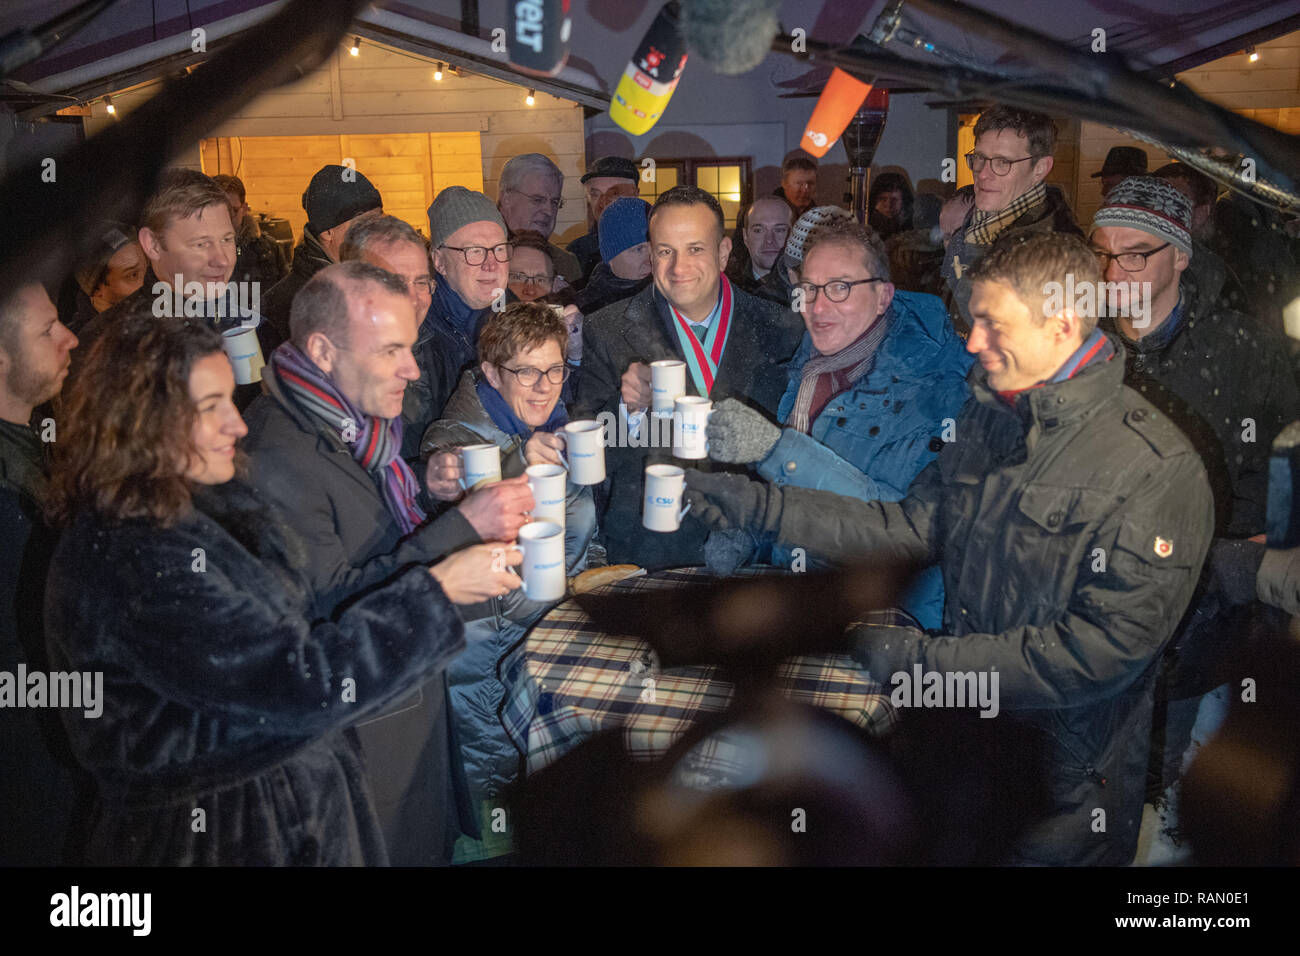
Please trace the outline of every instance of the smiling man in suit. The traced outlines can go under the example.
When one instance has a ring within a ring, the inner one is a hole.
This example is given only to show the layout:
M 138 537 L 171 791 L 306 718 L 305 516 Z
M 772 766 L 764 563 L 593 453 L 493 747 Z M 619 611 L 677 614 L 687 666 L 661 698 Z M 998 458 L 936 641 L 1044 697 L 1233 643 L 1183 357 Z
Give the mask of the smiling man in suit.
M 651 399 L 650 362 L 672 358 L 687 363 L 686 393 L 713 399 L 736 398 L 774 417 L 786 381 L 780 365 L 790 358 L 802 338 L 803 323 L 787 308 L 741 292 L 721 273 L 731 247 L 718 199 L 694 186 L 677 186 L 660 195 L 650 214 L 649 227 L 654 283 L 638 294 L 608 307 L 588 318 L 584 331 L 584 373 L 574 404 L 577 418 L 611 413 L 626 418 L 627 447 L 608 448 L 609 494 L 601 524 L 610 563 L 634 562 L 650 569 L 702 563 L 707 528 L 687 514 L 678 533 L 649 532 L 640 525 L 644 466 L 673 461 L 670 447 L 654 447 L 656 437 L 671 430 L 658 428 L 647 418 Z

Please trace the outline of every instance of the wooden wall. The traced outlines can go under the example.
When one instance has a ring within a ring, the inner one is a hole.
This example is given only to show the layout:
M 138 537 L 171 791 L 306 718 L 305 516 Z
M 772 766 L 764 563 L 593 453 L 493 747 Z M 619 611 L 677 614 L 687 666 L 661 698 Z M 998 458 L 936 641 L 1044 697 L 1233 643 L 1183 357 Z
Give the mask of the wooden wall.
M 437 192 L 453 184 L 481 190 L 484 185 L 479 132 L 465 132 L 210 138 L 202 141 L 202 169 L 210 175 L 221 173 L 238 175 L 245 185 L 252 210 L 288 218 L 298 236 L 307 218 L 301 204 L 302 193 L 312 176 L 324 165 L 341 163 L 349 157 L 383 196 L 385 212 L 403 219 L 428 236 L 426 211 Z
M 496 200 L 500 170 L 512 155 L 539 151 L 557 164 L 566 177 L 556 232 L 566 241 L 586 231 L 584 192 L 578 180 L 586 165 L 582 107 L 575 103 L 539 91 L 531 108 L 525 104 L 526 87 L 466 72 L 458 77 L 446 71 L 442 82 L 433 80 L 434 62 L 364 40 L 356 58 L 341 46 L 325 65 L 293 84 L 258 98 L 200 145 L 173 159 L 181 165 L 200 165 L 208 173 L 240 171 L 254 209 L 290 218 L 297 232 L 305 219 L 300 196 L 316 169 L 352 154 L 359 170 L 373 180 L 385 198 L 385 207 L 427 232 L 426 210 L 433 192 L 468 176 L 474 154 L 483 190 Z M 113 95 L 121 116 L 152 96 L 160 84 L 153 82 Z M 100 109 L 86 121 L 87 134 L 112 121 Z M 477 138 L 477 151 L 470 147 L 471 138 Z

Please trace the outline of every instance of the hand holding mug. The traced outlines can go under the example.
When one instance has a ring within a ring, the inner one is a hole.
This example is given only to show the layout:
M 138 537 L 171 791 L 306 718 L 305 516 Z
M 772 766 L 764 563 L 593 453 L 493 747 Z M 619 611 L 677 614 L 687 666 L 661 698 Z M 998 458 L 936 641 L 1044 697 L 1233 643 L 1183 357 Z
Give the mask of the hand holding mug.
M 640 412 L 649 408 L 652 402 L 651 375 L 649 366 L 640 362 L 633 362 L 621 378 L 621 398 L 630 413 Z
M 466 605 L 502 596 L 522 585 L 521 579 L 507 568 L 522 563 L 523 556 L 518 550 L 500 545 L 480 544 L 468 547 L 451 555 L 429 568 L 429 572 L 437 581 L 452 603 Z
M 536 431 L 526 444 L 524 451 L 526 461 L 529 465 L 552 464 L 564 466 L 564 460 L 562 454 L 564 447 L 564 437 L 562 432 L 550 433 Z
M 462 481 L 464 477 L 464 470 L 461 456 L 455 452 L 439 452 L 430 457 L 427 464 L 426 483 L 430 494 L 436 499 L 442 501 L 454 501 L 460 498 L 464 492 Z
M 525 475 L 491 484 L 471 493 L 458 507 L 462 514 L 484 541 L 513 541 L 517 536 L 519 529 L 528 522 L 535 503 Z

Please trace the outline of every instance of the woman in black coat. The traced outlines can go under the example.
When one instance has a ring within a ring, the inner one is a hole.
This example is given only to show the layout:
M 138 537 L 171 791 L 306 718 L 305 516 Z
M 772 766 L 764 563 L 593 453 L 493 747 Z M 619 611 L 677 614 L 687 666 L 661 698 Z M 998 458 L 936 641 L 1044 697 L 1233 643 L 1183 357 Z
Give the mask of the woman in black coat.
M 383 864 L 387 859 L 351 726 L 444 666 L 464 647 L 463 628 L 450 599 L 482 599 L 466 582 L 499 595 L 511 587 L 511 575 L 494 572 L 489 545 L 467 549 L 430 568 L 416 564 L 338 609 L 316 608 L 301 568 L 302 543 L 244 482 L 237 441 L 247 431 L 232 401 L 234 379 L 218 334 L 187 320 L 126 317 L 97 342 L 72 390 L 51 499 L 52 517 L 65 528 L 52 562 L 46 593 L 47 637 L 56 670 L 103 673 L 102 715 L 92 719 L 79 710 L 62 711 L 74 751 L 97 782 L 98 798 L 89 830 L 88 864 L 172 864 L 309 865 Z

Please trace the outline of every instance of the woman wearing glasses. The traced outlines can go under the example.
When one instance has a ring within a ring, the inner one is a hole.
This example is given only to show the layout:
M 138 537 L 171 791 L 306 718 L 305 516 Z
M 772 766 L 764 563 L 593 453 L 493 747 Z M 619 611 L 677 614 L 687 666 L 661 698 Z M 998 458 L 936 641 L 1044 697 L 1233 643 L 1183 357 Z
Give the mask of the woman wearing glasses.
M 783 429 L 742 404 L 730 400 L 717 405 L 708 425 L 709 457 L 721 462 L 752 464 L 761 477 L 778 484 L 819 489 L 868 500 L 896 501 L 904 497 L 913 479 L 955 435 L 951 428 L 969 393 L 965 378 L 973 360 L 950 325 L 941 301 L 933 295 L 896 291 L 890 281 L 884 246 L 872 230 L 851 219 L 836 219 L 815 229 L 806 240 L 799 282 L 793 286 L 794 307 L 801 312 L 808 333 L 789 365 L 789 383 L 777 410 Z M 936 566 L 926 571 L 902 604 L 927 628 L 940 625 L 943 586 Z M 774 565 L 790 567 L 792 555 L 778 548 L 770 557 Z M 748 541 L 734 540 L 740 558 L 753 556 Z M 816 561 L 816 542 L 808 543 L 808 557 Z
M 571 367 L 564 360 L 569 335 L 565 323 L 550 307 L 537 303 L 514 303 L 485 321 L 478 339 L 479 369 L 465 373 L 442 415 L 425 433 L 421 452 L 430 459 L 428 488 L 432 497 L 448 503 L 461 497 L 462 463 L 456 448 L 490 442 L 500 448 L 502 477 L 521 475 L 529 465 L 560 464 L 563 442 L 559 431 L 568 421 L 560 396 Z M 496 675 L 497 661 L 551 604 L 528 600 L 520 590 L 494 602 L 492 616 L 466 624 L 467 651 L 447 670 L 450 693 L 471 794 L 480 805 L 484 834 L 491 834 L 490 815 L 494 798 L 518 770 L 518 753 L 505 735 L 496 713 L 504 691 Z M 565 556 L 568 576 L 585 569 L 587 549 L 596 526 L 595 508 L 590 487 L 569 484 L 565 509 Z M 463 843 L 456 861 L 492 856 L 494 848 Z

